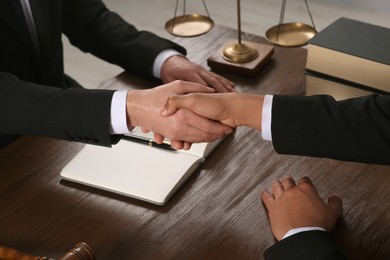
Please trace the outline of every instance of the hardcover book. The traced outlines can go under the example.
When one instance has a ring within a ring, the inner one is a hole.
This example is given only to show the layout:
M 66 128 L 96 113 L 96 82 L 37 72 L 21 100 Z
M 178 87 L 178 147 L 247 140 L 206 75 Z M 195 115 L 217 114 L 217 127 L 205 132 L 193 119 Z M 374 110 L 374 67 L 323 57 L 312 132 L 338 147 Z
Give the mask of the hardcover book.
M 103 147 L 92 145 L 87 145 L 61 170 L 61 177 L 64 179 L 142 200 L 155 204 L 161 205 L 165 204 L 174 193 L 192 174 L 218 145 L 223 140 L 221 139 L 208 143 L 193 144 L 189 151 L 180 150 L 180 151 L 171 150 L 156 146 L 152 146 L 142 143 L 145 138 L 152 139 L 152 134 L 145 134 L 137 127 L 130 137 L 133 138 L 140 138 L 142 142 L 134 142 L 124 138 L 111 148 Z
M 309 41 L 308 46 L 308 55 L 306 69 L 335 77 L 388 92 L 390 92 L 390 53 L 389 49 L 390 43 L 390 29 L 358 21 L 345 18 L 340 18 L 320 32 Z
M 374 94 L 383 94 L 383 92 L 380 93 L 373 89 L 354 83 L 332 77 L 328 77 L 324 75 L 316 74 L 305 71 L 306 81 L 306 96 L 315 95 L 328 95 L 332 96 L 336 100 L 341 100 Z

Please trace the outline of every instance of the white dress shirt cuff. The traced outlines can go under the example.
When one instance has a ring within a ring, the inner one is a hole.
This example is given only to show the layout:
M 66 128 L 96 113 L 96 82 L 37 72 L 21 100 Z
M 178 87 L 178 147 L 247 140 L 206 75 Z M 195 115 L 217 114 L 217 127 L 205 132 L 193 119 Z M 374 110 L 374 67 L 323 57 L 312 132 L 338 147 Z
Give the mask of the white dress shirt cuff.
M 317 230 L 324 231 L 325 233 L 325 229 L 324 229 L 320 227 L 301 227 L 299 228 L 295 228 L 290 230 L 286 233 L 282 239 L 284 239 L 288 237 L 296 234 L 301 232 Z
M 272 141 L 271 123 L 272 119 L 272 111 L 273 95 L 265 95 L 263 103 L 262 116 L 262 138 L 265 140 Z
M 161 52 L 159 54 L 156 58 L 153 65 L 153 76 L 157 78 L 161 78 L 161 69 L 163 64 L 166 60 L 172 56 L 177 55 L 183 56 L 182 54 L 172 49 L 166 49 L 168 50 L 164 50 Z
M 121 134 L 130 133 L 129 129 L 127 125 L 126 110 L 126 103 L 127 91 L 115 91 L 112 98 L 110 116 L 110 133 L 113 134 Z

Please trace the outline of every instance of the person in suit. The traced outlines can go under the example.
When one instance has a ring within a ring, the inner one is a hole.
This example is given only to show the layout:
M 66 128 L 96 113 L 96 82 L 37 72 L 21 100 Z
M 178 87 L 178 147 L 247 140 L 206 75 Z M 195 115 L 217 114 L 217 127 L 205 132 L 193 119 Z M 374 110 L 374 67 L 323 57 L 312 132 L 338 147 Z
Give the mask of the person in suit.
M 159 110 L 167 96 L 192 92 L 223 92 L 234 91 L 234 86 L 230 81 L 191 62 L 185 58 L 186 50 L 179 45 L 146 31 L 139 31 L 115 13 L 108 10 L 101 0 L 5 0 L 0 3 L 0 147 L 10 142 L 20 135 L 37 135 L 106 146 L 110 146 L 118 142 L 123 134 L 128 132 L 135 126 L 144 126 L 167 137 L 193 142 L 206 141 L 218 138 L 231 131 L 230 127 L 200 117 L 189 111 L 168 120 L 159 116 Z M 82 88 L 76 81 L 64 74 L 63 51 L 61 37 L 64 32 L 73 45 L 106 61 L 120 66 L 130 73 L 145 77 L 159 77 L 165 85 L 150 90 L 128 91 L 94 90 Z
M 261 193 L 261 198 L 267 209 L 272 231 L 278 242 L 274 245 L 266 250 L 263 255 L 266 260 L 291 259 L 291 260 L 312 259 L 325 260 L 329 259 L 336 260 L 345 258 L 333 239 L 330 234 L 340 216 L 342 208 L 342 203 L 340 198 L 334 195 L 329 197 L 327 204 L 322 200 L 310 178 L 306 177 L 301 178 L 297 184 L 291 177 L 286 176 L 281 179 L 273 181 L 271 187 L 271 192 L 265 191 Z
M 372 95 L 340 101 L 336 101 L 330 96 L 324 95 L 304 96 L 260 95 L 244 93 L 227 93 L 225 94 L 191 94 L 183 96 L 171 96 L 167 101 L 162 115 L 167 116 L 172 115 L 181 108 L 189 109 L 197 114 L 223 123 L 232 127 L 243 126 L 248 126 L 261 131 L 263 139 L 271 141 L 277 153 L 330 158 L 340 160 L 389 165 L 390 161 L 390 95 Z
M 390 97 L 374 95 L 340 101 L 336 101 L 330 96 L 323 95 L 309 96 L 276 96 L 239 93 L 229 93 L 225 94 L 192 94 L 169 97 L 160 114 L 167 117 L 184 108 L 191 110 L 199 115 L 221 122 L 232 127 L 247 126 L 262 131 L 263 139 L 272 140 L 275 150 L 280 153 L 332 158 L 342 160 L 390 165 Z M 323 203 L 310 179 L 302 178 L 297 185 L 292 178 L 287 177 L 273 182 L 272 187 L 272 194 L 266 191 L 262 193 L 261 198 L 268 211 L 272 231 L 279 242 L 264 252 L 265 259 L 345 259 L 330 234 L 341 212 L 341 200 L 334 196 L 330 197 L 328 205 Z

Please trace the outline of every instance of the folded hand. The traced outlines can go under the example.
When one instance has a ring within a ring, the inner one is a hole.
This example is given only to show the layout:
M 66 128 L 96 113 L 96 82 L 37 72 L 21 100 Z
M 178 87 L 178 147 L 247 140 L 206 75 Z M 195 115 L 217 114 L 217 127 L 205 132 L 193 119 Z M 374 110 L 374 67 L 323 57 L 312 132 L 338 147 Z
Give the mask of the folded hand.
M 182 56 L 173 56 L 166 60 L 161 69 L 161 78 L 165 84 L 177 80 L 182 80 L 186 81 L 195 82 L 213 88 L 218 92 L 231 92 L 235 91 L 234 84 L 230 81 L 225 78 L 207 70 L 201 66 L 194 63 L 190 61 L 186 58 Z
M 328 197 L 328 203 L 325 203 L 319 195 L 315 187 L 312 183 L 310 178 L 306 177 L 301 178 L 297 185 L 291 177 L 285 177 L 280 180 L 275 180 L 272 184 L 272 193 L 265 191 L 261 194 L 261 198 L 267 208 L 272 231 L 277 240 L 281 240 L 288 231 L 295 228 L 304 227 L 320 227 L 329 232 L 332 231 L 341 213 L 342 205 L 340 197 L 334 196 Z

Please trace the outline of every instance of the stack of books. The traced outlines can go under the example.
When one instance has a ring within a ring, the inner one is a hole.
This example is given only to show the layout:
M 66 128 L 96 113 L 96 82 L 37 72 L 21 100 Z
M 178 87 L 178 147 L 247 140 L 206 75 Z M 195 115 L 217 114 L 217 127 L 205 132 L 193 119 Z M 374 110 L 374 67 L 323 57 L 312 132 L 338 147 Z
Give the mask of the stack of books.
M 305 71 L 307 83 L 307 95 L 320 94 L 327 94 L 332 96 L 337 100 L 367 95 L 374 93 L 381 94 L 390 94 L 390 29 L 358 21 L 345 18 L 340 18 L 313 37 L 308 43 L 308 56 Z

